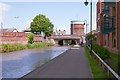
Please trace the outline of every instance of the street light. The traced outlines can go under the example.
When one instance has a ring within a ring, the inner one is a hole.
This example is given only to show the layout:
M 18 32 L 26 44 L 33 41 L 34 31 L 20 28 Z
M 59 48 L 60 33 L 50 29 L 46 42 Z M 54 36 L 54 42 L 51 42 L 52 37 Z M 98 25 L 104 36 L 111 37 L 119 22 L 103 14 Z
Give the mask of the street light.
M 86 47 L 87 45 L 87 24 L 88 26 L 87 21 L 86 19 L 84 22 L 84 25 L 86 25 L 86 34 L 85 38 L 86 42 Z
M 92 35 L 92 0 L 90 2 L 90 29 L 91 33 L 90 31 L 91 35 Z M 90 43 L 91 43 L 90 48 L 90 54 L 92 54 L 92 38 L 91 36 Z M 88 4 L 88 1 L 87 0 L 84 2 L 85 6 L 89 5 Z
M 17 19 L 19 19 L 19 16 L 15 16 L 14 18 L 16 22 L 15 27 L 17 30 L 18 28 L 17 23 Z

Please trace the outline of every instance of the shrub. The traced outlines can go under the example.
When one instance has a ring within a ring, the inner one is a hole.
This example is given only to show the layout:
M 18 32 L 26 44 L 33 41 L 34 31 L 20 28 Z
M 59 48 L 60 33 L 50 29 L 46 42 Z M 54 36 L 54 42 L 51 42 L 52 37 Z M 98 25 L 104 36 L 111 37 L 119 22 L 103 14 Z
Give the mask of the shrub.
M 51 43 L 38 43 L 30 44 L 30 43 L 26 45 L 20 44 L 1 44 L 0 47 L 0 52 L 6 53 L 4 52 L 10 52 L 19 50 L 28 49 L 42 47 L 53 46 L 53 44 Z
M 33 44 L 28 43 L 27 46 L 28 50 L 29 49 L 33 48 Z
M 30 33 L 27 35 L 28 39 L 28 43 L 31 44 L 33 43 L 34 38 L 34 34 Z
M 93 49 L 102 59 L 106 59 L 110 57 L 110 52 L 106 49 L 99 45 L 95 44 L 93 44 Z
M 2 51 L 0 52 L 10 52 L 20 50 L 26 49 L 26 46 L 21 44 L 2 44 Z
M 118 67 L 117 65 L 118 71 L 119 76 L 120 74 L 120 54 L 118 57 Z

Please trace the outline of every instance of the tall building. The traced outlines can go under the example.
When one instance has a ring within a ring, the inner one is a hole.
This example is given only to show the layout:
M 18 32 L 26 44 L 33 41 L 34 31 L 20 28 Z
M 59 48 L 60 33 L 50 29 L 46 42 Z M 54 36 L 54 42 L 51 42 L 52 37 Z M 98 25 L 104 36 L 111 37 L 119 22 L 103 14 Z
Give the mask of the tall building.
M 71 21 L 71 35 L 82 35 L 83 37 L 84 33 L 84 22 L 80 21 Z
M 96 7 L 97 5 L 97 20 L 96 18 L 97 24 L 97 33 L 98 31 L 97 36 L 97 44 L 102 45 L 109 50 L 116 53 L 120 53 L 120 14 L 119 16 L 120 10 L 120 0 L 117 0 L 113 2 L 108 2 L 105 0 L 98 0 Z

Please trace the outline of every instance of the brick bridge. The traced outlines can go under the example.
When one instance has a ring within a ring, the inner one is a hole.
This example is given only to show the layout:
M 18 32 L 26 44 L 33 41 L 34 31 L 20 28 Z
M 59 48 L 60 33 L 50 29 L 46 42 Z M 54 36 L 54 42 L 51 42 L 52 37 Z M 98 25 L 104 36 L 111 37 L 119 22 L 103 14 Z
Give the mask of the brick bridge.
M 82 40 L 84 43 L 84 36 L 78 35 L 80 36 L 76 35 L 54 35 L 48 38 L 51 39 L 56 43 L 54 44 L 58 44 L 60 40 L 61 41 L 62 40 L 63 41 L 63 45 L 69 45 L 72 40 L 74 40 L 76 44 L 80 44 Z

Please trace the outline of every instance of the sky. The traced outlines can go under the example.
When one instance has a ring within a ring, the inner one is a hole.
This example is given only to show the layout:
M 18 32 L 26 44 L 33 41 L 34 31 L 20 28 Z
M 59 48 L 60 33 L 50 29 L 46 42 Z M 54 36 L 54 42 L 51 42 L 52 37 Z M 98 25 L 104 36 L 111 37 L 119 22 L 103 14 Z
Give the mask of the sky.
M 3 24 L 3 28 L 16 28 L 19 30 L 17 31 L 22 31 L 27 28 L 30 27 L 30 23 L 35 16 L 39 14 L 43 14 L 50 19 L 50 20 L 54 25 L 54 30 L 59 29 L 65 29 L 67 32 L 67 34 L 70 34 L 70 21 L 74 20 L 78 20 L 83 21 L 87 20 L 87 23 L 90 24 L 90 5 L 86 6 L 85 7 L 84 2 L 80 1 L 78 2 L 77 0 L 74 2 L 69 1 L 53 2 L 55 1 L 47 2 L 38 2 L 40 1 L 32 2 L 25 2 L 23 1 L 19 2 L 15 2 L 14 0 L 10 2 L 8 2 L 4 0 L 4 2 L 1 2 L 0 5 L 0 22 L 4 23 Z M 92 14 L 93 20 L 93 28 L 95 31 L 96 27 L 96 3 L 94 0 L 93 5 L 93 10 Z M 87 31 L 89 32 L 90 25 L 88 25 Z M 86 31 L 86 28 L 85 29 Z

